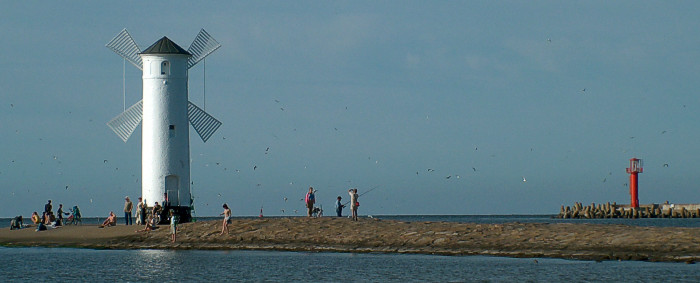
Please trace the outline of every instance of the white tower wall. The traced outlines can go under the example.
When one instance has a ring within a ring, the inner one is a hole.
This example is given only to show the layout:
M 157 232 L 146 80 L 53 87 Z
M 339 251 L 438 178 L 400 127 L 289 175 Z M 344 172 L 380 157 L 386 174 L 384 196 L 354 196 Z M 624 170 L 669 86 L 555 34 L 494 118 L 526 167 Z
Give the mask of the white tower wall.
M 153 206 L 155 202 L 162 204 L 166 191 L 171 206 L 190 206 L 191 202 L 190 189 L 190 168 L 188 102 L 188 61 L 189 55 L 177 54 L 141 54 L 143 65 L 143 110 L 142 163 L 142 196 L 147 206 Z

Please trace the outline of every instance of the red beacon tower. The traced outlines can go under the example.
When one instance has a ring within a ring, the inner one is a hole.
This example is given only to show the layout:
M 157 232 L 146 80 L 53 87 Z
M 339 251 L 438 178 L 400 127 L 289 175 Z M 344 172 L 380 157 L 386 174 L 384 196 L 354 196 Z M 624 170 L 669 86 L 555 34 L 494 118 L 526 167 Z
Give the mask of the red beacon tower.
M 643 173 L 643 162 L 641 159 L 633 158 L 630 160 L 630 164 L 629 168 L 626 168 L 626 172 L 630 175 L 630 187 L 629 185 L 631 198 L 630 206 L 634 208 L 639 208 L 638 191 L 638 173 Z

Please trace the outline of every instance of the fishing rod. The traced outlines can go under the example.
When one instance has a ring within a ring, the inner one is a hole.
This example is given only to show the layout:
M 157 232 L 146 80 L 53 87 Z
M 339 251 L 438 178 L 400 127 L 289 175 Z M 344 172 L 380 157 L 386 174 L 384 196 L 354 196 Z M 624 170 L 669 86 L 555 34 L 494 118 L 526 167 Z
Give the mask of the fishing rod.
M 358 196 L 358 197 L 363 196 L 363 195 L 368 193 L 376 189 L 377 188 L 378 188 L 382 185 L 378 185 L 365 192 L 359 195 Z M 348 201 L 342 205 L 345 206 L 349 203 L 351 202 L 349 201 Z

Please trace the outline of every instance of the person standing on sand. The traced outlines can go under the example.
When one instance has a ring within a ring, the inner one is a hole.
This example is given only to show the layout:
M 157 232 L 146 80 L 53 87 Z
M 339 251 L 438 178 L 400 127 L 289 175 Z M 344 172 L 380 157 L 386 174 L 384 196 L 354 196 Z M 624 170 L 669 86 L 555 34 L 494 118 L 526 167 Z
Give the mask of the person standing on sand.
M 52 211 L 52 206 L 51 202 L 53 201 L 49 200 L 48 199 L 48 203 L 45 205 L 45 209 L 44 213 L 47 213 Z
M 349 193 L 351 200 L 350 199 L 351 206 L 351 210 L 352 220 L 356 221 L 358 220 L 357 216 L 357 209 L 359 205 L 358 198 L 357 190 L 356 188 L 354 189 L 349 189 L 348 193 Z
M 341 203 L 342 198 L 340 197 L 342 196 L 338 196 L 337 199 L 335 206 L 337 215 L 337 217 L 342 217 L 342 209 L 346 206 Z
M 312 187 L 309 187 L 309 191 L 306 195 L 305 200 L 307 209 L 307 213 L 308 217 L 312 217 L 314 205 L 315 203 L 315 198 L 314 191 Z
M 59 204 L 58 210 L 57 211 L 58 217 L 57 226 L 62 226 L 64 224 L 63 221 L 63 215 L 69 215 L 69 213 L 64 212 L 62 208 L 62 204 Z
M 132 212 L 133 204 L 128 196 L 126 196 L 125 199 L 124 214 L 125 212 L 125 225 L 131 225 L 133 224 L 132 219 Z
M 142 200 L 142 197 L 139 197 L 138 200 L 137 208 L 136 212 L 137 224 L 142 225 L 146 224 L 145 221 L 145 214 L 146 216 L 145 210 L 145 206 Z
M 227 205 L 226 203 L 223 204 L 224 212 L 219 215 L 224 215 L 223 224 L 222 230 L 220 235 L 223 235 L 225 230 L 227 235 L 228 234 L 229 234 L 228 224 L 230 224 L 231 211 Z
M 178 217 L 175 213 L 173 209 L 171 209 L 169 213 L 170 223 L 170 231 L 172 236 L 171 241 L 171 242 L 175 243 L 176 239 L 177 227 L 178 221 Z

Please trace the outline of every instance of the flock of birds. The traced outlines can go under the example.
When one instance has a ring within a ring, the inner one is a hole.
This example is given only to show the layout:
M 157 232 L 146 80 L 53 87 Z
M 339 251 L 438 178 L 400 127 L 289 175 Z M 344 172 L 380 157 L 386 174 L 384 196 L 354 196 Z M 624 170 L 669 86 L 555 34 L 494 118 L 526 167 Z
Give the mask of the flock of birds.
M 446 174 L 448 175 L 443 175 L 445 180 L 451 181 L 452 180 L 462 179 L 462 175 L 458 174 Z M 435 174 L 436 170 L 432 168 L 424 168 L 425 174 Z M 267 146 L 264 151 L 264 155 L 268 155 L 271 154 L 271 147 Z M 59 164 L 61 164 L 61 160 L 55 155 L 50 157 Z M 252 171 L 257 171 L 259 168 L 257 164 L 252 164 Z M 528 182 L 527 178 L 524 176 L 520 176 L 523 183 Z M 102 163 L 106 165 L 110 163 L 108 159 L 103 159 Z M 15 103 L 9 103 L 10 110 L 15 108 Z M 665 168 L 669 168 L 669 163 L 663 163 L 661 166 Z M 65 184 L 64 190 L 68 190 L 72 187 L 68 184 Z M 279 111 L 286 111 L 285 106 L 279 106 Z M 416 176 L 421 175 L 421 169 L 414 172 Z M 607 176 L 602 179 L 603 184 L 609 180 Z M 668 130 L 664 130 L 659 133 L 663 135 L 668 133 Z M 473 173 L 477 172 L 477 167 L 471 167 Z M 13 158 L 8 166 L 12 166 L 15 162 Z M 216 166 L 221 166 L 224 162 L 216 162 Z M 281 104 L 280 100 L 274 99 L 274 103 Z M 475 145 L 472 150 L 477 151 L 480 149 Z M 289 199 L 287 197 L 283 197 L 283 201 L 286 203 Z M 133 174 L 132 174 L 132 177 L 136 177 L 136 184 L 140 179 Z M 235 173 L 241 173 L 241 169 L 235 169 Z M 337 127 L 333 127 L 333 131 L 339 131 Z M 281 213 L 285 213 L 286 209 L 280 209 Z M 374 160 L 375 165 L 379 163 L 379 160 Z M 586 88 L 582 88 L 581 92 L 586 92 Z M 118 171 L 119 167 L 114 167 L 113 170 Z M 257 183 L 256 186 L 261 187 L 262 183 Z M 293 181 L 289 182 L 290 186 L 294 185 Z M 217 196 L 222 197 L 222 193 L 218 193 Z M 551 38 L 546 40 L 551 44 Z M 223 170 L 228 170 L 228 168 L 224 166 Z M 19 134 L 19 129 L 14 132 Z M 633 136 L 628 139 L 635 139 L 635 137 Z M 612 176 L 612 171 L 607 174 Z M 426 119 L 430 119 L 430 117 L 426 115 Z M 226 137 L 222 137 L 222 140 L 226 140 Z M 295 208 L 294 213 L 299 212 Z M 347 105 L 344 110 L 348 110 Z M 0 170 L 0 175 L 4 173 Z M 15 192 L 10 193 L 14 196 Z M 532 147 L 529 151 L 533 151 Z M 371 160 L 371 156 L 367 158 Z M 625 182 L 624 186 L 628 186 Z M 91 198 L 89 202 L 93 202 Z M 209 164 L 204 165 L 209 167 Z M 44 140 L 41 137 L 40 140 Z

